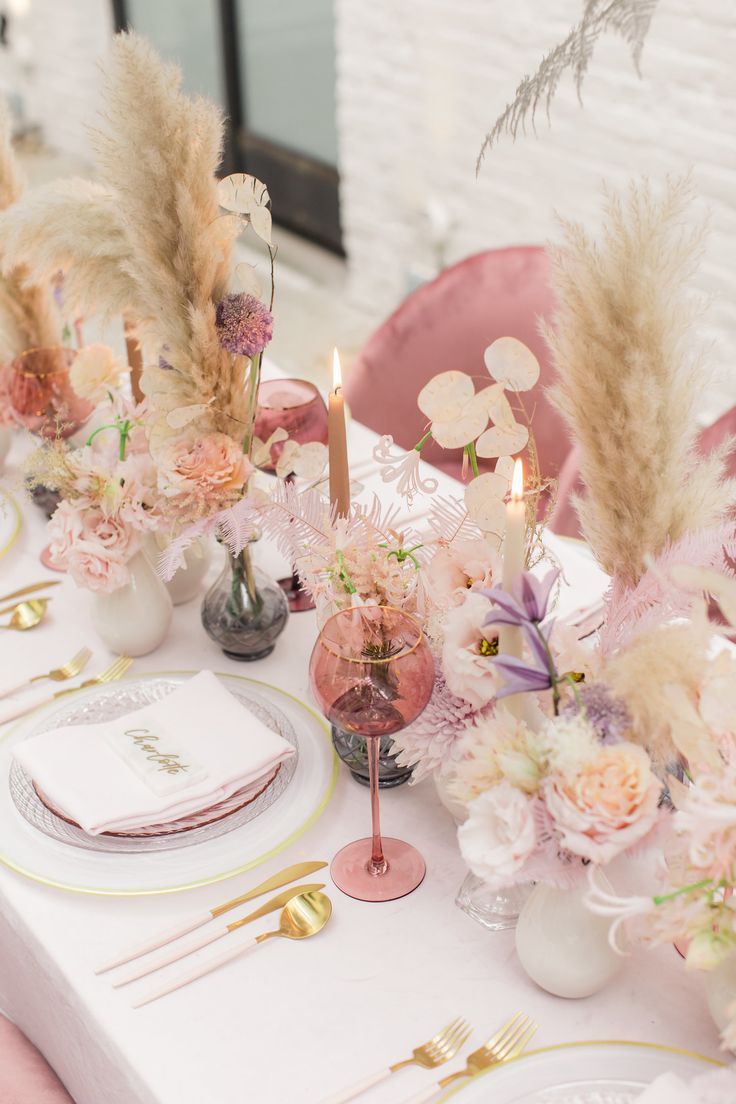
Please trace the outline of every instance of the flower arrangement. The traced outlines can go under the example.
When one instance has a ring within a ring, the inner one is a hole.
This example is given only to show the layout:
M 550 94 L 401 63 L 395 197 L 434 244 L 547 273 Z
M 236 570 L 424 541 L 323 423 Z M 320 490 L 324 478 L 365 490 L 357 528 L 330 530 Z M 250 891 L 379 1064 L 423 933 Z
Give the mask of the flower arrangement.
M 70 449 L 61 441 L 48 442 L 29 461 L 30 482 L 57 490 L 63 498 L 49 522 L 50 553 L 54 562 L 67 571 L 79 586 L 94 592 L 108 594 L 128 583 L 130 576 L 128 564 L 142 548 L 146 534 L 154 532 L 162 523 L 157 484 L 157 472 L 149 452 L 144 429 L 144 410 L 121 397 L 111 395 L 108 401 L 98 408 L 98 415 L 109 420 L 91 433 L 83 448 Z

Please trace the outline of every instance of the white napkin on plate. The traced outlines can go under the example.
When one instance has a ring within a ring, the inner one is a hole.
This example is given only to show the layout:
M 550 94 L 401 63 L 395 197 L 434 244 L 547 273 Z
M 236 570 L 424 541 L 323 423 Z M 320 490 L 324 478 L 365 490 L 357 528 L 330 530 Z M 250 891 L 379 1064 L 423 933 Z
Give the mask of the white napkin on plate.
M 664 1074 L 655 1079 L 637 1099 L 636 1104 L 736 1104 L 736 1066 L 732 1069 L 719 1069 L 698 1075 L 688 1084 L 679 1077 L 671 1073 Z
M 154 824 L 168 823 L 208 808 L 244 788 L 270 777 L 278 766 L 295 753 L 293 746 L 265 725 L 230 694 L 211 671 L 202 671 L 163 699 L 118 719 L 96 724 L 67 726 L 24 740 L 14 750 L 14 756 L 54 807 L 92 835 L 107 831 L 131 831 Z

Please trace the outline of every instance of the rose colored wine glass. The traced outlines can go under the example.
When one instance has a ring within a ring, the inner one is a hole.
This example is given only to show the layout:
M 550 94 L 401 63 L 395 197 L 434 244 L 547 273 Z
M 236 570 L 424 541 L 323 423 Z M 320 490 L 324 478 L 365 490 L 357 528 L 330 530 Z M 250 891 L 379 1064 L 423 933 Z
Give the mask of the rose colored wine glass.
M 346 845 L 334 856 L 330 871 L 335 885 L 349 896 L 365 901 L 388 901 L 412 892 L 423 880 L 426 869 L 423 858 L 414 847 L 401 840 L 381 836 L 379 810 L 378 761 L 380 738 L 397 732 L 417 718 L 431 697 L 435 674 L 433 657 L 417 620 L 397 609 L 384 606 L 365 606 L 339 611 L 326 622 L 316 643 L 310 661 L 311 686 L 325 717 L 338 728 L 364 736 L 368 745 L 372 822 L 372 836 Z
M 258 408 L 255 422 L 254 435 L 265 442 L 276 429 L 283 428 L 291 439 L 299 444 L 318 442 L 326 445 L 328 440 L 328 426 L 327 411 L 324 400 L 316 387 L 308 381 L 297 379 L 280 379 L 261 382 L 258 392 Z M 299 612 L 315 608 L 308 592 L 302 589 L 296 572 L 289 577 L 277 581 L 285 592 L 291 612 Z M 273 444 L 271 451 L 271 462 L 263 466 L 263 470 L 273 471 L 283 449 L 283 442 Z

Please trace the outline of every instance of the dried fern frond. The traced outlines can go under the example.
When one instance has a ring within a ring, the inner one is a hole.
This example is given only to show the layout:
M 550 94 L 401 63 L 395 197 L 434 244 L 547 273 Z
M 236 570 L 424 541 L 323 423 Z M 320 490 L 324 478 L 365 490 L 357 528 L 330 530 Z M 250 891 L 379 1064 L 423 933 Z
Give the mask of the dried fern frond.
M 648 183 L 632 184 L 626 196 L 606 195 L 604 230 L 600 242 L 591 240 L 581 225 L 562 222 L 565 244 L 549 249 L 558 308 L 553 325 L 541 327 L 557 369 L 558 381 L 552 395 L 581 451 L 581 474 L 588 493 L 578 506 L 583 532 L 604 570 L 625 587 L 634 587 L 643 573 L 646 555 L 655 556 L 688 533 L 721 524 L 735 499 L 734 481 L 725 480 L 723 452 L 700 458 L 695 450 L 697 402 L 709 376 L 699 351 L 693 347 L 693 322 L 703 310 L 687 287 L 701 254 L 703 229 L 688 227 L 686 216 L 693 192 L 689 179 L 668 180 L 661 198 L 655 198 Z
M 514 100 L 506 107 L 484 139 L 477 159 L 476 172 L 480 170 L 484 156 L 505 132 L 515 140 L 520 129 L 524 132 L 527 122 L 534 126 L 538 110 L 543 104 L 549 124 L 551 104 L 562 76 L 569 70 L 574 76 L 578 97 L 581 101 L 582 85 L 597 42 L 604 33 L 612 31 L 620 35 L 630 47 L 635 68 L 639 74 L 642 49 L 658 0 L 586 0 L 581 22 L 570 31 L 567 37 L 545 56 L 533 76 L 525 76 L 517 88 Z

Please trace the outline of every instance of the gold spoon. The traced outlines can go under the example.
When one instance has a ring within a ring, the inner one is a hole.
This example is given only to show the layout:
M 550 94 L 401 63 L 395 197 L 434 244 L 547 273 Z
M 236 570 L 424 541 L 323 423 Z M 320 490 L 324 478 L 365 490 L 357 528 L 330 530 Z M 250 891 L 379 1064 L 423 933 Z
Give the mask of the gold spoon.
M 278 929 L 265 932 L 235 947 L 227 947 L 219 954 L 181 974 L 165 986 L 152 991 L 134 1003 L 133 1007 L 138 1008 L 180 988 L 239 956 L 247 950 L 273 937 L 282 937 L 295 940 L 308 938 L 318 933 L 328 922 L 332 913 L 332 904 L 330 899 L 321 891 L 310 891 L 292 898 L 282 910 Z
M 9 624 L 0 624 L 0 629 L 6 629 L 24 631 L 34 628 L 46 617 L 49 599 L 32 599 L 20 603 L 12 609 L 12 613 Z M 2 612 L 11 612 L 9 609 Z

